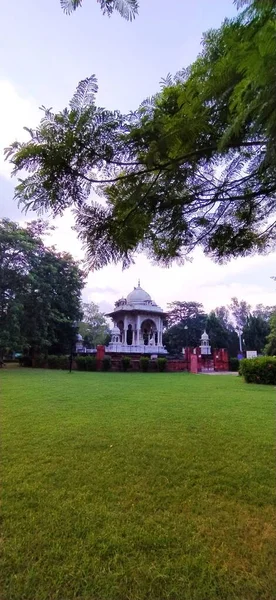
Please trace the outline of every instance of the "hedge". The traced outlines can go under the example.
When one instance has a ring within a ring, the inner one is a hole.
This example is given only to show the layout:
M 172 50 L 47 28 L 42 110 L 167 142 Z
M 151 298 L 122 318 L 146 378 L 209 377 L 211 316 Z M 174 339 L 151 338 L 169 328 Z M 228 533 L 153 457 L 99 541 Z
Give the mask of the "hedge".
M 64 355 L 49 355 L 47 360 L 48 364 L 48 368 L 52 369 L 56 369 L 65 370 L 69 369 L 69 357 Z
M 129 369 L 130 369 L 132 365 L 131 364 L 131 359 L 128 357 L 122 357 L 121 362 L 121 367 L 124 372 L 125 372 Z
M 157 361 L 158 367 L 159 372 L 164 372 L 166 370 L 167 364 L 167 359 L 165 358 L 160 357 Z
M 149 366 L 150 360 L 148 357 L 141 357 L 140 360 L 140 367 L 143 372 L 147 372 L 149 370 Z
M 242 359 L 240 362 L 239 374 L 242 375 L 247 383 L 253 383 L 271 385 L 276 385 L 276 357 L 259 357 L 261 358 L 249 359 Z
M 238 358 L 234 357 L 230 357 L 229 360 L 229 370 L 234 372 L 238 372 L 239 371 L 240 361 Z

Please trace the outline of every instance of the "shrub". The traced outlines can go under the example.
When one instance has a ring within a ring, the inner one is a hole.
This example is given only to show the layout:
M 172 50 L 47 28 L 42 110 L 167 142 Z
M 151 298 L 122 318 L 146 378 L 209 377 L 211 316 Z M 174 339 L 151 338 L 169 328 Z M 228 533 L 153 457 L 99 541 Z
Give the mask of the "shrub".
M 252 383 L 272 385 L 276 384 L 276 357 L 259 357 L 261 358 L 249 359 L 242 359 L 240 362 L 240 367 L 239 372 L 244 378 L 247 383 Z
M 103 371 L 107 371 L 110 370 L 111 366 L 111 357 L 107 355 L 107 356 L 104 357 L 102 363 L 102 369 Z
M 69 369 L 69 360 L 68 356 L 59 355 L 49 355 L 48 358 L 48 368 L 53 369 L 58 369 L 65 370 Z
M 47 360 L 44 355 L 37 355 L 32 362 L 32 366 L 36 368 L 45 368 L 47 365 Z
M 20 366 L 25 367 L 32 367 L 32 358 L 28 355 L 23 355 L 19 358 L 19 362 Z
M 239 367 L 240 363 L 239 359 L 235 357 L 231 357 L 233 358 L 229 358 L 229 370 L 235 372 L 239 371 Z
M 89 371 L 96 371 L 97 369 L 97 362 L 95 357 L 93 356 L 86 356 L 88 357 L 84 357 L 86 362 L 86 370 Z M 81 356 L 80 358 L 82 358 Z
M 121 360 L 121 364 L 122 370 L 126 372 L 131 366 L 131 361 L 129 357 L 123 357 Z
M 164 372 L 166 369 L 167 363 L 167 359 L 165 358 L 158 358 L 157 363 L 159 372 Z
M 82 371 L 86 371 L 87 369 L 87 357 L 83 356 L 77 356 L 76 359 L 77 370 Z
M 143 372 L 147 372 L 149 368 L 149 363 L 150 361 L 148 357 L 141 357 L 140 360 L 140 367 Z

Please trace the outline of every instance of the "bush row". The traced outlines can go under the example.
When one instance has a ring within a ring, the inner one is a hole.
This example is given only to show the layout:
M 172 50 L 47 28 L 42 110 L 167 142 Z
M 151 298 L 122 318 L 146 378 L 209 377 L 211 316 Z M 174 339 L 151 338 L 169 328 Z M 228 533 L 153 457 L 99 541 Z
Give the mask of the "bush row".
M 28 356 L 22 356 L 20 359 L 21 366 L 28 367 L 47 367 L 51 369 L 57 369 L 68 370 L 70 365 L 70 360 L 69 356 L 49 355 L 47 358 L 42 355 L 36 357 L 34 361 Z M 154 361 L 147 357 L 141 357 L 139 363 L 140 369 L 144 372 L 155 370 L 162 372 L 166 371 L 167 359 L 165 358 L 159 358 L 155 361 Z M 95 356 L 77 356 L 74 360 L 79 371 L 97 371 L 97 361 Z M 120 363 L 121 370 L 126 372 L 132 368 L 131 357 L 122 357 Z M 109 371 L 112 366 L 111 357 L 107 355 L 102 359 L 102 371 Z
M 240 362 L 238 358 L 234 357 L 230 358 L 229 359 L 229 370 L 234 372 L 238 372 L 239 370 L 239 364 Z
M 276 385 L 276 357 L 259 357 L 261 358 L 249 359 L 243 359 L 240 361 L 239 374 L 242 375 L 247 383 L 252 383 L 272 385 Z

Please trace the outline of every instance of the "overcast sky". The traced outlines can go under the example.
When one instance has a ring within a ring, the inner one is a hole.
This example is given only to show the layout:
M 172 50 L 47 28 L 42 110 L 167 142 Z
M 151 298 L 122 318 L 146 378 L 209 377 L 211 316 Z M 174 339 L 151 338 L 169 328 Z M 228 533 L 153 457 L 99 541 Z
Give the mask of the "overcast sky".
M 11 180 L 9 165 L 3 161 L 3 148 L 16 139 L 23 140 L 23 126 L 34 126 L 40 119 L 39 106 L 43 104 L 56 110 L 62 109 L 68 102 L 79 80 L 95 73 L 99 83 L 98 104 L 123 111 L 136 108 L 144 98 L 157 92 L 161 78 L 190 64 L 200 51 L 202 32 L 219 26 L 223 19 L 234 15 L 236 10 L 231 0 L 140 0 L 140 15 L 132 24 L 114 14 L 110 19 L 103 17 L 96 0 L 83 0 L 83 7 L 68 17 L 61 11 L 58 0 L 24 0 L 24 2 L 9 2 L 1 7 L 0 53 L 1 57 L 0 72 L 0 206 L 1 216 L 20 221 L 26 220 L 13 201 L 13 188 L 15 181 Z M 126 295 L 137 283 L 139 277 L 142 285 L 165 310 L 168 302 L 175 300 L 196 300 L 203 303 L 207 310 L 229 302 L 234 295 L 251 303 L 276 304 L 275 284 L 270 277 L 275 274 L 275 254 L 239 259 L 222 266 L 217 265 L 196 250 L 192 262 L 181 267 L 175 266 L 169 269 L 162 269 L 152 266 L 144 256 L 137 257 L 136 265 L 125 271 L 118 267 L 111 266 L 89 275 L 84 293 L 85 300 L 97 302 L 103 310 L 109 310 L 117 298 Z M 57 230 L 51 241 L 61 249 L 68 250 L 76 257 L 82 258 L 82 251 L 72 229 L 72 216 L 68 212 L 56 221 Z M 27 215 L 28 221 L 35 215 Z

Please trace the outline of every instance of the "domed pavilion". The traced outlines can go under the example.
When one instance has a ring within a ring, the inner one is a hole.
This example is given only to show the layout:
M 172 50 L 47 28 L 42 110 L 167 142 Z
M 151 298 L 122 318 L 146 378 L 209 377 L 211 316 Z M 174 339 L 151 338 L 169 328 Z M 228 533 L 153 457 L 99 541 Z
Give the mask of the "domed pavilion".
M 159 355 L 167 353 L 162 340 L 164 324 L 166 313 L 153 301 L 148 293 L 140 287 L 140 279 L 137 286 L 131 291 L 126 298 L 122 298 L 115 303 L 114 310 L 105 316 L 112 318 L 114 326 L 111 332 L 111 341 L 106 351 L 120 353 L 135 353 L 142 354 L 149 353 Z

